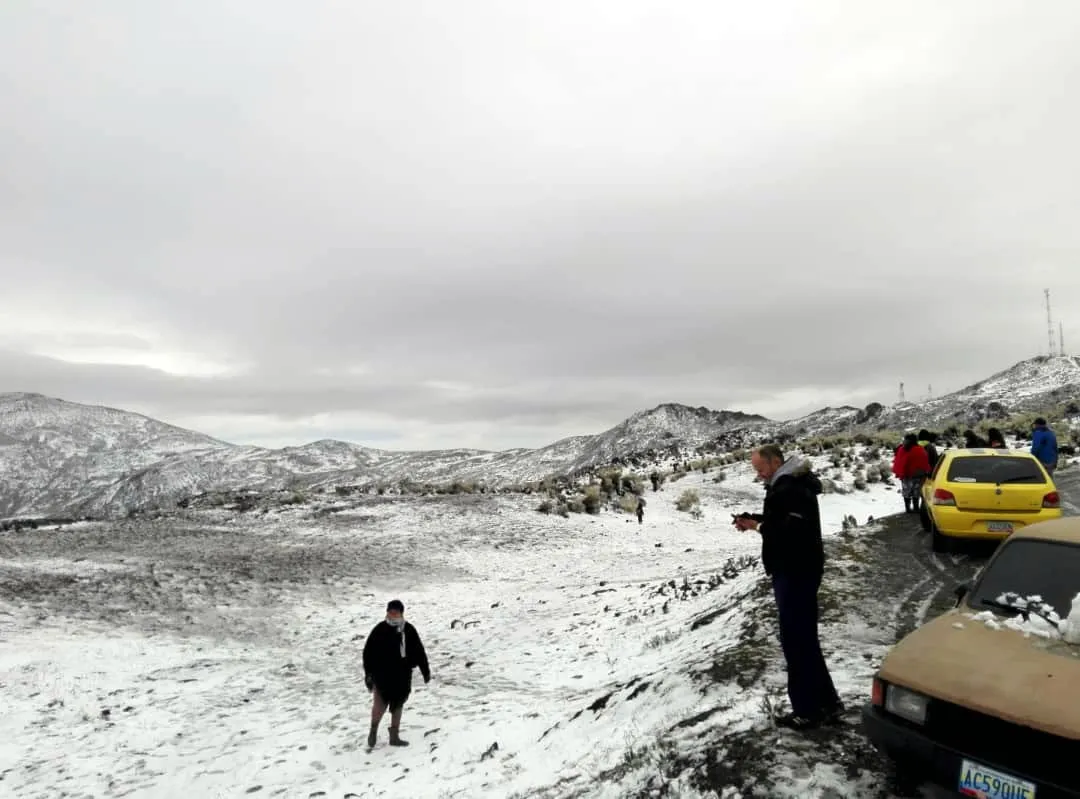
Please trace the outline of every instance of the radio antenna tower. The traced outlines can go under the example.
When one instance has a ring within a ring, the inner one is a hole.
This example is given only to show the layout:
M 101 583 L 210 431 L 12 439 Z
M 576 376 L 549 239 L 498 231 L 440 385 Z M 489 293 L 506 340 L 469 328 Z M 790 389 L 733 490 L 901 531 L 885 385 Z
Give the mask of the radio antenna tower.
M 932 384 L 928 384 L 928 391 L 927 396 L 928 400 L 932 400 L 933 398 Z
M 1046 305 L 1048 329 L 1049 355 L 1054 357 L 1054 341 L 1050 299 L 1050 291 L 1047 287 L 1044 291 Z
M 899 387 L 899 402 L 901 403 L 905 402 L 904 382 L 900 382 Z
M 1059 321 L 1059 354 L 1063 356 L 1065 355 L 1063 340 L 1063 323 Z

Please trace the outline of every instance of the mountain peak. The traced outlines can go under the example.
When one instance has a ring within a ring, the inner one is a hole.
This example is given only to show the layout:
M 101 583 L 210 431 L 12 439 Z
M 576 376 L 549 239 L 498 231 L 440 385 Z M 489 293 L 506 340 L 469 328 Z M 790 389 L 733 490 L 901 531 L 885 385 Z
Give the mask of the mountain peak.
M 1010 367 L 962 389 L 958 393 L 965 393 L 983 391 L 1008 391 L 1009 387 L 1021 384 L 1023 388 L 1038 390 L 1080 383 L 1080 356 L 1068 355 L 1042 355 L 1021 361 Z
M 723 409 L 716 410 L 703 406 L 694 407 L 679 403 L 668 402 L 659 404 L 653 408 L 636 412 L 627 420 L 669 415 L 688 417 L 706 418 L 726 422 L 731 420 L 754 421 L 760 422 L 769 421 L 765 416 Z

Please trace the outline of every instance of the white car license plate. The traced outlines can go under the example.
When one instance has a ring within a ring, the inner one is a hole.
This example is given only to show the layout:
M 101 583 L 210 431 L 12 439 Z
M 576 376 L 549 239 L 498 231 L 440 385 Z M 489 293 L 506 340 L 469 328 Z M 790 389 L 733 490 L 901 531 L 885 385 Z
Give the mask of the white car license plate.
M 991 521 L 986 523 L 988 532 L 1002 532 L 1009 533 L 1013 532 L 1013 526 L 1011 522 Z
M 1036 799 L 1036 785 L 1030 782 L 965 759 L 962 763 L 959 779 L 959 793 L 964 796 L 975 797 L 982 799 Z

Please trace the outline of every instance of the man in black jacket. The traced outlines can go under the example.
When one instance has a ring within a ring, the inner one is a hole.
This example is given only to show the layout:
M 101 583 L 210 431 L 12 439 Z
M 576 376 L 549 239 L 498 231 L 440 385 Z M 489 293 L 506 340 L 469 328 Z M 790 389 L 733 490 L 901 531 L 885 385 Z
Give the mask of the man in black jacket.
M 818 497 L 822 489 L 821 481 L 811 472 L 809 462 L 798 458 L 784 459 L 781 448 L 767 444 L 754 452 L 751 463 L 766 487 L 763 513 L 735 517 L 735 525 L 742 530 L 754 529 L 760 533 L 762 541 L 762 564 L 773 585 L 778 614 L 780 639 L 788 670 L 788 691 L 792 711 L 775 719 L 778 725 L 795 729 L 810 729 L 838 719 L 844 710 L 822 654 L 818 631 L 818 594 L 824 570 L 824 555 Z
M 403 707 L 411 692 L 412 669 L 418 666 L 426 685 L 431 679 L 429 664 L 424 647 L 416 629 L 404 619 L 404 605 L 399 599 L 388 602 L 386 619 L 373 628 L 366 641 L 363 652 L 363 661 L 366 688 L 374 694 L 368 748 L 375 747 L 379 725 L 387 709 L 391 712 L 390 746 L 407 746 L 408 742 L 400 739 L 399 730 Z

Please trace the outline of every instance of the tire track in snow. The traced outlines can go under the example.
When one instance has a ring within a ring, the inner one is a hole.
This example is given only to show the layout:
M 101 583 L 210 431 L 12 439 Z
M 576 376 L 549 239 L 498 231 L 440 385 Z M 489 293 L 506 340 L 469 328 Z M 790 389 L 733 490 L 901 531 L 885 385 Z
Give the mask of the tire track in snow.
M 914 629 L 907 617 L 912 614 L 912 607 L 923 602 L 922 597 L 919 592 L 927 583 L 934 579 L 933 575 L 927 575 L 908 590 L 894 603 L 890 615 L 890 619 L 895 636 L 898 638 L 905 634 L 904 630 L 910 627 Z M 913 555 L 912 560 L 918 561 Z
M 1080 515 L 1080 506 L 1075 499 L 1080 493 L 1080 473 L 1074 473 L 1075 469 L 1067 471 L 1064 476 L 1056 475 L 1055 482 L 1061 496 L 1063 510 L 1065 515 L 1070 516 Z

